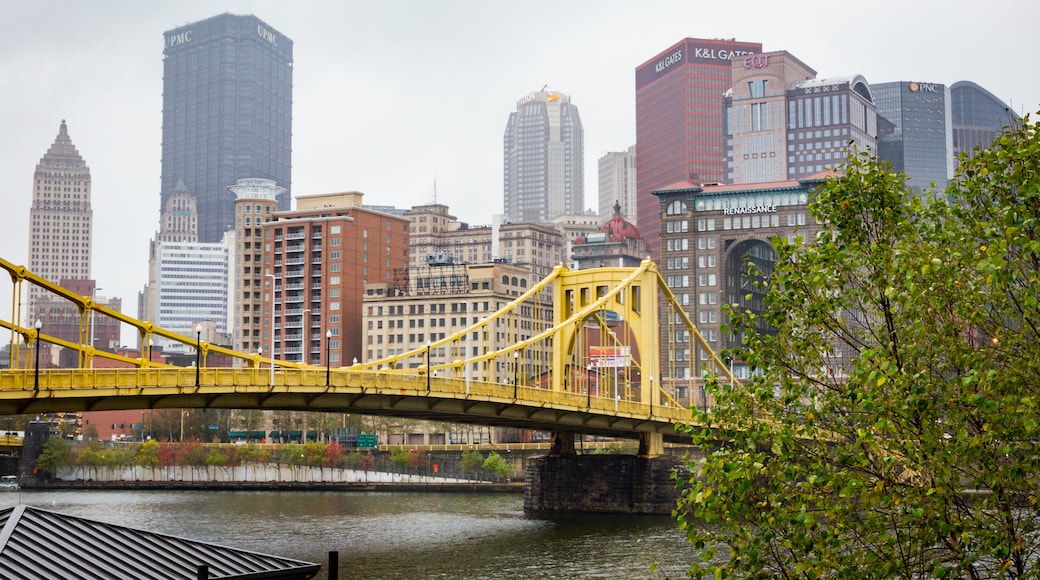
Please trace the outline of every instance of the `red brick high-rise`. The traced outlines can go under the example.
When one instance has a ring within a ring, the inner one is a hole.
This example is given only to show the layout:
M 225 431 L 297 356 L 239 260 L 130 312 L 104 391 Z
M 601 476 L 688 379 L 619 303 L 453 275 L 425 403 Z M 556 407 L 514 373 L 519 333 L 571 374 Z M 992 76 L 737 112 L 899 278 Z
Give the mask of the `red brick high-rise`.
M 363 355 L 362 300 L 364 284 L 370 282 L 390 282 L 394 271 L 406 269 L 409 263 L 409 219 L 362 207 L 361 192 L 341 193 L 297 196 L 297 210 L 274 213 L 274 220 L 263 222 L 263 326 L 264 354 L 283 360 L 336 367 L 350 365 L 355 357 L 361 361 Z
M 700 183 L 722 182 L 726 176 L 725 119 L 724 93 L 731 88 L 731 58 L 762 52 L 762 43 L 739 42 L 734 40 L 687 38 L 675 44 L 636 68 L 636 128 L 637 222 L 653 256 L 659 258 L 660 234 L 660 200 L 650 192 L 684 180 Z

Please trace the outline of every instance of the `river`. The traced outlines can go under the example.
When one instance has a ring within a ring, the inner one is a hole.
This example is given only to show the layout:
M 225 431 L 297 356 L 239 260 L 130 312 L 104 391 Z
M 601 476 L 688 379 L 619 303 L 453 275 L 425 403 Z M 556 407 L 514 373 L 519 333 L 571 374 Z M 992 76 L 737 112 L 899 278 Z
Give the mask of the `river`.
M 552 578 L 680 578 L 694 555 L 673 519 L 664 516 L 571 515 L 549 518 L 526 516 L 522 509 L 523 497 L 518 493 L 294 492 L 209 491 L 25 491 L 0 494 L 0 508 L 20 503 L 98 521 L 323 564 L 319 579 L 327 578 L 328 551 L 338 550 L 340 579 L 377 578 L 547 579 Z M 658 570 L 651 571 L 651 562 L 657 562 Z

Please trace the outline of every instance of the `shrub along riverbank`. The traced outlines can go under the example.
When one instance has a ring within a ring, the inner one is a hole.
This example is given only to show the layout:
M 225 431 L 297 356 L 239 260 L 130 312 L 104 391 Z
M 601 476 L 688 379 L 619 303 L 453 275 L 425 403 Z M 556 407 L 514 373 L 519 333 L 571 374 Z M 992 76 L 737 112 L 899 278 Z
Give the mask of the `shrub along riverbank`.
M 506 458 L 494 451 L 484 454 L 475 450 L 427 452 L 417 448 L 395 447 L 388 451 L 345 449 L 337 443 L 312 442 L 305 444 L 255 445 L 232 445 L 194 441 L 178 442 L 160 442 L 152 440 L 141 443 L 70 442 L 59 437 L 47 441 L 35 465 L 38 484 L 48 486 L 74 482 L 150 482 L 167 486 L 185 482 L 196 484 L 207 482 L 223 484 L 253 483 L 276 487 L 283 485 L 318 484 L 369 486 L 392 485 L 470 485 L 474 483 L 508 483 L 517 469 Z

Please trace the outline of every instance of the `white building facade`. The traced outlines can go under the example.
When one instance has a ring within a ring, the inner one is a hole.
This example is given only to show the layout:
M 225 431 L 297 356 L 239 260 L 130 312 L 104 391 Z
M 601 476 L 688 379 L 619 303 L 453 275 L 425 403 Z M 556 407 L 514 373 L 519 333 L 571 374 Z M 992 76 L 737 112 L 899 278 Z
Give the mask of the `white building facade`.
M 156 304 L 152 319 L 159 327 L 191 337 L 195 337 L 197 324 L 212 325 L 218 337 L 228 333 L 228 297 L 229 251 L 226 243 L 190 243 L 162 242 L 156 248 Z M 157 338 L 157 343 L 172 351 L 179 351 L 179 346 Z M 212 341 L 217 337 L 202 337 Z

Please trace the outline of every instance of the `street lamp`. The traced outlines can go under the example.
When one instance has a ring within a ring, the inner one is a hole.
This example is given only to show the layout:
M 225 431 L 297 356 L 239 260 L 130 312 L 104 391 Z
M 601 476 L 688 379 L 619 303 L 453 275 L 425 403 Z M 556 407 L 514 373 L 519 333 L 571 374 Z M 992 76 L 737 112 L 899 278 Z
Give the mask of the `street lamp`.
M 153 339 L 150 335 L 148 341 L 148 361 L 149 365 L 150 365 L 152 361 L 152 357 Z
M 95 287 L 92 292 L 92 300 L 90 330 L 89 338 L 90 346 L 93 350 L 95 346 L 96 307 L 97 292 L 102 288 Z M 90 366 L 93 367 L 93 354 L 91 354 L 90 362 Z
M 303 352 L 301 355 L 301 362 L 309 365 L 310 363 L 309 351 L 310 347 L 310 330 L 307 318 L 308 318 L 308 313 L 310 313 L 310 309 L 303 309 L 301 315 L 301 336 L 303 347 Z
M 518 373 L 518 362 L 519 352 L 515 350 L 513 354 L 514 356 L 514 400 L 517 399 Z
M 617 352 L 616 350 L 612 361 L 614 369 L 614 388 L 615 412 L 617 412 L 619 407 L 618 380 L 619 382 L 618 373 L 618 359 Z M 609 335 L 614 349 L 617 349 L 617 344 L 616 335 L 612 330 Z
M 656 396 L 655 392 L 653 388 L 653 377 L 652 374 L 649 378 L 650 406 L 650 415 L 653 416 L 653 401 L 655 396 Z
M 591 409 L 591 390 L 592 384 L 591 377 L 593 366 L 592 364 L 589 364 L 587 368 L 586 382 L 587 402 L 587 409 Z
M 431 346 L 430 342 L 427 342 L 426 347 L 426 373 L 427 393 L 430 393 L 431 389 L 430 381 L 431 363 L 430 352 Z
M 268 273 L 264 276 L 271 278 L 271 300 L 270 323 L 270 354 L 271 358 L 270 367 L 270 388 L 274 389 L 274 371 L 275 355 L 274 342 L 275 338 L 274 323 L 274 295 L 276 283 L 277 280 L 274 274 Z
M 330 345 L 331 341 L 332 333 L 331 329 L 328 329 L 326 333 L 326 387 L 330 387 Z
M 201 324 L 197 324 L 196 327 L 197 337 L 196 360 L 196 373 L 195 386 L 198 387 L 200 386 L 200 374 L 201 352 L 201 335 L 202 329 Z
M 36 331 L 36 336 L 35 345 L 36 351 L 34 373 L 34 390 L 39 391 L 39 368 L 40 332 L 42 328 L 42 323 L 38 318 L 34 324 Z

